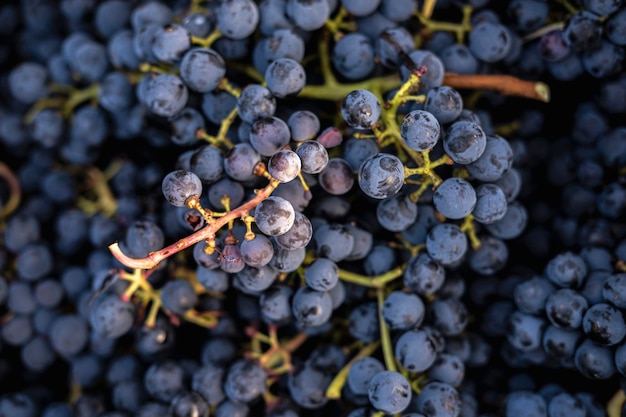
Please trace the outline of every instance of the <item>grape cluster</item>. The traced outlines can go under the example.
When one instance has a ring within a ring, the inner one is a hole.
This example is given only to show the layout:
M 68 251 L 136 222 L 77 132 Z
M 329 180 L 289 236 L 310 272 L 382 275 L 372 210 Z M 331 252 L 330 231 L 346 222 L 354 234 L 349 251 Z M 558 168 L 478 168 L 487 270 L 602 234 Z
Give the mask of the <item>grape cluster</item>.
M 626 414 L 626 151 L 624 51 L 626 44 L 626 4 L 621 0 L 423 0 L 10 0 L 0 4 L 0 98 L 0 417 L 346 416 L 491 417 L 617 416 Z

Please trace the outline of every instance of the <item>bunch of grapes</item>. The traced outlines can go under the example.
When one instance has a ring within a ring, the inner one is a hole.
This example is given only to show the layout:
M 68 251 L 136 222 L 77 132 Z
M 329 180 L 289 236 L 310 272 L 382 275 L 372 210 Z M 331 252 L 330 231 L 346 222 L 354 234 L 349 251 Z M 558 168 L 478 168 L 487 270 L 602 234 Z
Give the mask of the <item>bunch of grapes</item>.
M 310 416 L 497 417 L 618 416 L 626 413 L 626 154 L 624 47 L 626 43 L 626 4 L 619 0 L 423 0 L 82 0 L 9 0 L 0 5 L 0 80 L 0 417 L 181 417 Z

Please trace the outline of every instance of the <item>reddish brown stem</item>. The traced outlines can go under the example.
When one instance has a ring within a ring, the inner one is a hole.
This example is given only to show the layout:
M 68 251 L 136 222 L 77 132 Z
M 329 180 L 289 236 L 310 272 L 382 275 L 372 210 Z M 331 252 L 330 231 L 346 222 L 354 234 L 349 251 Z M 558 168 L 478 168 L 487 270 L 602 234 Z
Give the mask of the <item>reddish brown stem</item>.
M 214 239 L 217 232 L 225 225 L 229 222 L 240 218 L 242 214 L 247 213 L 270 195 L 278 185 L 278 182 L 272 180 L 266 187 L 258 191 L 254 198 L 233 210 L 229 211 L 226 215 L 215 219 L 215 221 L 196 232 L 160 250 L 151 253 L 147 256 L 143 258 L 130 258 L 122 252 L 117 242 L 110 245 L 109 250 L 117 260 L 127 267 L 133 269 L 152 269 L 165 259 L 201 241 L 208 239 Z
M 489 74 L 459 74 L 446 72 L 444 78 L 443 84 L 458 89 L 475 89 L 479 90 L 484 89 L 496 90 L 505 95 L 524 97 L 546 102 L 550 101 L 550 94 L 549 87 L 545 84 L 541 82 L 523 80 L 509 75 Z

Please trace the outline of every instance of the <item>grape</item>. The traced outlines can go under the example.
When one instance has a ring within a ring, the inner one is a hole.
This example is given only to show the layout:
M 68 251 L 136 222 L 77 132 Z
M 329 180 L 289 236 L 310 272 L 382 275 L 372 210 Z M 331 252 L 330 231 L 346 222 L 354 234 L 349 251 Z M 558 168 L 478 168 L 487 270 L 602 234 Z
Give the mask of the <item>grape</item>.
M 408 262 L 403 277 L 404 285 L 410 290 L 420 295 L 425 296 L 431 295 L 438 291 L 444 283 L 445 277 L 445 269 L 427 253 L 421 253 L 411 258 Z
M 180 61 L 184 53 L 190 48 L 191 44 L 189 33 L 187 31 L 182 25 L 172 24 L 163 27 L 156 31 L 154 35 L 154 41 L 152 45 L 152 52 L 159 61 L 169 63 L 176 63 Z
M 426 248 L 429 255 L 436 261 L 445 266 L 455 264 L 464 257 L 467 250 L 467 238 L 457 225 L 446 223 L 437 225 L 432 228 L 426 239 Z
M 505 416 L 509 417 L 516 416 L 523 416 L 527 417 L 536 416 L 547 416 L 547 405 L 545 400 L 540 395 L 526 391 L 515 391 L 508 395 L 505 400 Z
M 252 180 L 256 177 L 254 173 L 255 168 L 261 160 L 261 156 L 250 144 L 244 143 L 239 143 L 234 145 L 224 157 L 224 170 L 228 176 L 237 181 L 243 182 Z
M 487 275 L 491 275 L 497 273 L 506 266 L 509 254 L 508 248 L 502 240 L 489 236 L 483 236 L 480 238 L 481 244 L 481 248 L 469 253 L 468 260 L 469 265 L 472 270 L 480 274 Z
M 466 165 L 478 161 L 481 156 L 484 152 L 487 146 L 487 137 L 481 127 L 475 123 L 464 121 L 457 121 L 451 125 L 444 136 L 443 145 L 446 152 L 456 163 Z M 479 165 L 475 171 L 481 173 L 486 169 L 480 170 L 483 165 Z M 489 159 L 485 159 L 485 164 L 490 163 Z
M 117 338 L 123 335 L 131 329 L 135 319 L 135 305 L 131 303 L 122 301 L 116 294 L 105 294 L 94 301 L 89 314 L 90 323 L 94 332 L 104 337 L 111 338 Z
M 229 285 L 229 279 L 227 273 L 221 269 L 210 269 L 203 267 L 199 265 L 196 270 L 196 273 L 198 281 L 204 288 L 210 291 L 219 292 L 224 292 L 228 289 Z
M 290 396 L 296 404 L 306 409 L 318 409 L 323 407 L 329 401 L 325 394 L 328 386 L 331 382 L 332 376 L 323 370 L 305 364 L 294 372 L 288 374 L 287 386 Z
M 352 169 L 346 161 L 341 158 L 331 158 L 320 173 L 318 178 L 321 187 L 330 194 L 337 195 L 342 195 L 347 193 L 352 187 L 354 183 L 354 177 Z
M 424 305 L 421 299 L 416 294 L 409 294 L 399 291 L 394 291 L 388 295 L 383 304 L 382 313 L 384 319 L 392 330 L 407 330 L 418 327 L 423 321 L 425 312 Z
M 326 0 L 287 0 L 286 5 L 286 14 L 291 21 L 297 26 L 306 31 L 312 31 L 321 28 L 329 17 L 331 12 L 329 4 Z
M 227 397 L 234 401 L 239 401 L 245 403 L 249 403 L 261 395 L 265 390 L 266 381 L 267 377 L 264 369 L 259 365 L 254 362 L 247 360 L 238 360 L 229 367 L 224 386 L 224 391 Z
M 47 90 L 46 83 L 48 74 L 46 68 L 39 64 L 34 62 L 23 62 L 9 73 L 8 80 L 9 90 L 15 99 L 24 104 L 31 104 L 43 97 L 47 94 Z
M 545 306 L 547 316 L 551 323 L 555 326 L 566 329 L 574 329 L 579 328 L 583 320 L 583 316 L 588 306 L 586 299 L 575 291 L 567 288 L 563 288 L 554 292 L 547 298 Z
M 257 119 L 252 125 L 250 133 L 250 143 L 258 153 L 264 156 L 271 156 L 279 151 L 289 143 L 291 137 L 288 125 L 281 119 L 273 116 L 271 117 Z
M 259 21 L 259 11 L 257 5 L 251 0 L 223 0 L 216 9 L 217 26 L 222 33 L 229 38 L 234 39 L 243 39 L 251 35 L 256 28 Z
M 225 75 L 225 64 L 223 59 L 217 52 L 212 49 L 206 48 L 192 48 L 185 53 L 180 64 L 180 71 L 181 77 L 184 82 L 191 90 L 202 93 L 206 93 L 214 90 Z
M 590 379 L 606 379 L 611 377 L 615 372 L 614 356 L 612 351 L 608 348 L 595 343 L 590 339 L 586 339 L 577 347 L 574 359 L 576 368 L 581 374 Z
M 485 227 L 493 236 L 504 240 L 517 238 L 524 230 L 527 223 L 527 213 L 524 207 L 515 201 L 507 206 L 506 212 L 502 219 L 490 224 L 486 224 Z
M 479 65 L 477 59 L 472 54 L 467 46 L 460 44 L 453 44 L 442 50 L 440 56 L 444 67 L 448 71 L 460 74 L 472 74 L 477 72 Z
M 318 258 L 304 270 L 304 277 L 308 286 L 317 291 L 329 291 L 337 284 L 339 277 L 339 273 L 337 265 L 331 260 L 324 258 Z
M 274 242 L 283 249 L 288 250 L 293 250 L 302 249 L 306 247 L 312 238 L 313 234 L 311 222 L 307 217 L 297 210 L 295 213 L 294 225 L 285 233 L 274 237 Z
M 190 166 L 191 171 L 205 184 L 210 184 L 219 180 L 223 172 L 223 159 L 221 153 L 216 147 L 209 145 L 204 145 L 195 150 L 191 157 Z
M 358 171 L 363 162 L 369 158 L 374 156 L 380 151 L 375 140 L 367 139 L 358 139 L 351 136 L 344 144 L 342 149 L 343 153 L 342 158 L 351 166 L 354 171 Z
M 250 240 L 245 240 L 241 242 L 240 248 L 243 259 L 246 264 L 253 267 L 260 267 L 269 263 L 274 254 L 272 243 L 268 238 L 257 233 L 254 238 Z
M 161 401 L 168 402 L 172 400 L 176 395 L 183 391 L 184 387 L 183 382 L 184 372 L 182 367 L 177 363 L 172 360 L 165 360 L 165 361 L 153 363 L 147 370 L 144 376 L 144 385 L 147 392 L 154 398 Z
M 354 90 L 345 97 L 341 105 L 341 113 L 346 123 L 350 126 L 359 129 L 369 129 L 379 120 L 381 113 L 380 103 L 374 94 L 366 90 Z
M 239 117 L 244 121 L 251 124 L 255 122 L 257 119 L 271 117 L 276 110 L 276 102 L 274 97 L 268 89 L 258 84 L 251 84 L 244 88 L 237 99 L 237 108 Z
M 270 287 L 264 291 L 259 298 L 259 303 L 263 319 L 266 323 L 278 325 L 287 323 L 292 316 L 291 311 L 290 302 L 289 302 L 293 292 L 289 287 L 282 285 L 276 285 Z
M 468 215 L 474 210 L 477 199 L 474 189 L 469 182 L 459 178 L 453 177 L 445 180 L 438 186 L 433 195 L 433 202 L 437 210 L 443 215 L 451 219 L 460 219 Z
M 563 39 L 572 49 L 575 52 L 589 51 L 598 47 L 601 41 L 602 28 L 600 21 L 597 16 L 586 10 L 572 14 L 568 20 L 563 31 Z
M 347 377 L 346 384 L 354 394 L 361 395 L 367 395 L 370 382 L 373 377 L 380 372 L 384 371 L 384 366 L 379 360 L 373 357 L 365 357 L 356 360 L 350 367 Z
M 409 383 L 405 377 L 398 372 L 392 371 L 382 371 L 371 378 L 368 390 L 368 396 L 373 406 L 377 409 L 386 413 L 393 414 L 401 412 L 407 408 L 411 400 L 412 392 Z
M 397 67 L 400 62 L 400 54 L 403 53 L 407 54 L 415 49 L 415 43 L 413 38 L 409 31 L 403 27 L 395 27 L 395 26 L 384 30 L 376 37 L 375 49 L 381 63 L 385 66 L 391 68 Z
M 513 152 L 507 140 L 499 136 L 487 135 L 484 150 L 480 156 L 474 161 L 467 165 L 468 172 L 477 180 L 485 182 L 493 182 L 499 180 L 512 165 L 513 161 Z
M 289 182 L 295 179 L 300 172 L 301 166 L 301 160 L 297 153 L 291 150 L 281 150 L 272 155 L 267 165 L 268 171 L 273 178 L 283 183 Z
M 287 123 L 291 132 L 291 137 L 294 141 L 299 142 L 308 141 L 314 139 L 320 129 L 320 122 L 318 117 L 313 112 L 306 110 L 298 110 L 291 114 L 288 119 Z
M 296 153 L 300 159 L 302 172 L 309 174 L 316 174 L 322 172 L 329 162 L 329 158 L 327 150 L 320 142 L 312 140 L 306 140 L 299 145 L 296 149 Z
M 197 300 L 196 294 L 191 284 L 187 281 L 180 279 L 175 279 L 177 280 L 168 281 L 163 287 L 161 291 L 161 300 L 164 307 L 175 314 L 182 315 L 196 304 Z
M 482 61 L 491 63 L 503 60 L 507 55 L 511 49 L 512 45 L 512 38 L 511 34 L 507 28 L 498 23 L 484 21 L 477 24 L 473 27 L 469 34 L 469 48 L 473 55 Z
M 410 60 L 414 63 L 416 68 L 426 67 L 426 72 L 420 75 L 420 89 L 424 90 L 428 90 L 434 87 L 438 87 L 442 85 L 445 71 L 443 62 L 438 56 L 431 52 L 418 49 L 409 53 L 408 56 Z M 403 65 L 400 69 L 403 80 L 409 79 L 410 69 Z
M 171 172 L 163 179 L 162 186 L 163 193 L 168 202 L 178 207 L 184 207 L 189 197 L 198 196 L 202 193 L 202 184 L 200 178 L 191 171 L 177 170 Z
M 375 65 L 374 56 L 374 49 L 369 39 L 363 34 L 357 32 L 355 33 L 350 33 L 341 38 L 334 46 L 332 54 L 332 60 L 334 67 L 341 75 L 350 80 L 357 80 L 362 79 L 369 75 L 374 69 Z
M 294 295 L 292 303 L 292 312 L 299 325 L 306 327 L 314 327 L 322 325 L 330 319 L 332 312 L 332 301 L 328 292 L 323 292 L 317 291 L 306 286 L 303 286 L 298 289 Z
M 173 116 L 180 112 L 187 104 L 188 96 L 188 92 L 187 88 L 183 82 L 178 76 L 170 74 L 159 74 L 152 78 L 147 82 L 143 100 L 150 111 L 158 116 L 169 117 Z
M 621 311 L 610 305 L 605 303 L 597 303 L 590 307 L 584 314 L 582 321 L 583 330 L 589 339 L 600 345 L 611 346 L 620 342 L 626 334 L 626 327 Z
M 587 73 L 596 78 L 603 79 L 620 72 L 622 68 L 622 64 L 624 60 L 624 52 L 622 47 L 613 44 L 607 41 L 601 41 L 598 47 L 590 51 L 586 51 L 582 56 L 582 64 Z
M 438 121 L 431 113 L 421 110 L 415 110 L 405 115 L 401 127 L 401 136 L 405 143 L 412 149 L 418 151 L 426 151 L 432 149 L 438 141 L 441 133 L 441 129 Z
M 409 196 L 403 193 L 398 193 L 379 202 L 376 211 L 376 217 L 381 226 L 387 230 L 395 232 L 400 232 L 406 229 L 416 220 L 418 213 L 418 209 L 416 204 L 412 202 Z
M 293 59 L 287 58 L 281 58 L 272 62 L 267 68 L 265 72 L 265 78 L 267 87 L 274 96 L 280 98 L 286 98 L 297 95 L 303 89 L 306 84 L 306 74 L 302 65 Z
M 488 183 L 479 185 L 476 189 L 476 204 L 472 212 L 472 214 L 477 222 L 484 224 L 491 224 L 503 218 L 506 212 L 507 206 L 506 196 L 501 188 L 494 184 Z
M 295 219 L 295 211 L 290 203 L 281 197 L 271 196 L 265 199 L 256 207 L 254 216 L 257 227 L 265 234 L 269 236 L 277 236 L 285 233 L 293 226 Z
M 363 162 L 359 170 L 358 177 L 359 185 L 364 193 L 372 198 L 383 199 L 391 196 L 397 193 L 403 185 L 404 177 L 404 167 L 401 161 L 395 155 L 384 153 L 379 153 Z

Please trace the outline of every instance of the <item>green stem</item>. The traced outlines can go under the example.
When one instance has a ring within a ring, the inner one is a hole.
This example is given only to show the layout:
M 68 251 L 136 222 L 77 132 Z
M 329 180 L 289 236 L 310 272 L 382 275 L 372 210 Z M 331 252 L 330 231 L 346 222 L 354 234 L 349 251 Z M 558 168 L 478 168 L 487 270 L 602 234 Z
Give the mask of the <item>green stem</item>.
M 385 297 L 383 288 L 379 287 L 377 290 L 378 312 L 380 335 L 384 359 L 387 370 L 392 371 L 397 371 L 389 329 L 384 320 L 382 311 Z

